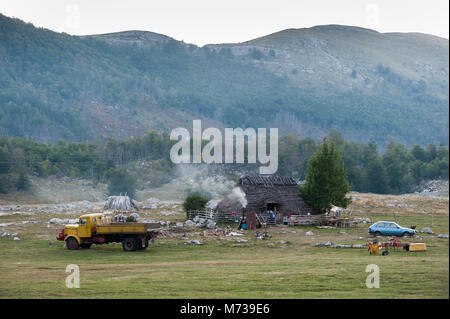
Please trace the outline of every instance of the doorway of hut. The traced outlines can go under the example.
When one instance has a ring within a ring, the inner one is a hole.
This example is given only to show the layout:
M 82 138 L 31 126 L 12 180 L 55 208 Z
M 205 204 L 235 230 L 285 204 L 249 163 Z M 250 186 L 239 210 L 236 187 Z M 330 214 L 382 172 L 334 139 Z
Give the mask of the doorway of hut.
M 278 203 L 274 202 L 267 202 L 266 205 L 267 211 L 273 211 L 274 213 L 279 211 L 279 208 Z

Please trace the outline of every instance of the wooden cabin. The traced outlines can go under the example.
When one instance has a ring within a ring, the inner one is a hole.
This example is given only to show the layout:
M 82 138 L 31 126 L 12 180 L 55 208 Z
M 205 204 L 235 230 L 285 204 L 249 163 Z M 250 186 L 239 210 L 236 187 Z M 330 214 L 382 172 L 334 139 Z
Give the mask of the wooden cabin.
M 290 215 L 305 215 L 318 213 L 315 209 L 305 203 L 302 199 L 299 193 L 299 186 L 293 177 L 268 176 L 247 176 L 240 179 L 236 185 L 244 192 L 247 203 L 245 210 L 246 212 L 254 211 L 259 214 L 266 213 L 270 210 L 279 212 L 278 217 Z M 224 198 L 217 206 L 215 211 L 226 216 L 230 216 L 233 210 L 237 216 L 241 216 L 243 209 L 242 200 L 235 197 L 233 193 Z

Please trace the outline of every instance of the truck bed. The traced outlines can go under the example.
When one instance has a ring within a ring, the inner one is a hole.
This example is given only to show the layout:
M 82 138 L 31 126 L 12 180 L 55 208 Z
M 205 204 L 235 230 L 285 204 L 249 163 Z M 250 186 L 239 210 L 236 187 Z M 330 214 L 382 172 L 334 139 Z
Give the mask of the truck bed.
M 98 225 L 96 227 L 96 233 L 100 235 L 101 234 L 140 234 L 147 233 L 147 224 L 141 223 L 112 223 L 108 224 Z

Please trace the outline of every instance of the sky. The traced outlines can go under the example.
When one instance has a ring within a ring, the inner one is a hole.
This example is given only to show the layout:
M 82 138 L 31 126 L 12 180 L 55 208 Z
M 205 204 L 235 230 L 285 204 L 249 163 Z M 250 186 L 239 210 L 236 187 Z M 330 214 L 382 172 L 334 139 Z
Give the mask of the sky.
M 382 32 L 421 32 L 449 38 L 449 0 L 296 0 L 158 0 L 128 0 L 124 1 L 106 0 L 0 0 L 0 13 L 10 17 L 15 17 L 38 26 L 75 35 L 97 34 L 131 30 L 140 30 L 156 32 L 200 46 L 211 43 L 231 43 L 242 42 L 289 28 L 301 28 L 327 24 L 338 24 L 365 27 Z

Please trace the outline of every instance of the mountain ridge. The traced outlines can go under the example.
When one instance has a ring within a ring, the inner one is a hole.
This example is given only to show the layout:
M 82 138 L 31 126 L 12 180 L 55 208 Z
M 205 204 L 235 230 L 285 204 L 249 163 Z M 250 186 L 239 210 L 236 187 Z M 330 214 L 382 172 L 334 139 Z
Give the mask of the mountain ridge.
M 283 30 L 241 43 L 206 45 L 202 47 L 176 40 L 168 36 L 148 31 L 133 30 L 95 35 L 73 36 L 40 28 L 0 15 L 0 70 L 3 74 L 0 81 L 0 134 L 33 138 L 40 141 L 53 142 L 62 139 L 77 141 L 101 139 L 111 136 L 125 138 L 138 135 L 150 130 L 169 131 L 176 126 L 191 127 L 193 118 L 202 118 L 206 124 L 219 127 L 278 126 L 283 135 L 292 132 L 317 138 L 324 137 L 331 128 L 338 128 L 349 140 L 365 142 L 372 139 L 382 146 L 392 140 L 409 144 L 448 143 L 448 39 L 417 33 L 384 33 L 353 26 L 329 25 Z

